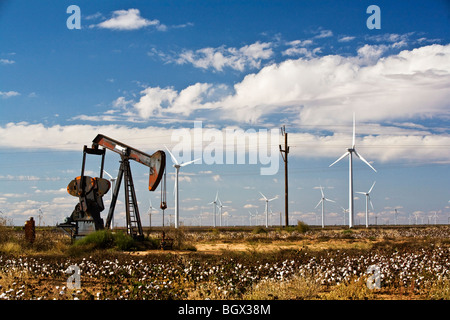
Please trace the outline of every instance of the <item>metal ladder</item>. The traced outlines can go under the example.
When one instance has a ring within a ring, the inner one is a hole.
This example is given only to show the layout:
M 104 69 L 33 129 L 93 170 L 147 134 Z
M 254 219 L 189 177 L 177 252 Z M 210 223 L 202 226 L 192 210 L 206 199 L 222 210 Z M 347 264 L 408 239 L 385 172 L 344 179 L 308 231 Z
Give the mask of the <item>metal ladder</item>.
M 127 233 L 134 238 L 143 236 L 143 232 L 141 223 L 140 218 L 134 186 L 129 163 L 128 161 L 124 161 L 124 171 L 125 185 L 126 211 L 127 229 Z

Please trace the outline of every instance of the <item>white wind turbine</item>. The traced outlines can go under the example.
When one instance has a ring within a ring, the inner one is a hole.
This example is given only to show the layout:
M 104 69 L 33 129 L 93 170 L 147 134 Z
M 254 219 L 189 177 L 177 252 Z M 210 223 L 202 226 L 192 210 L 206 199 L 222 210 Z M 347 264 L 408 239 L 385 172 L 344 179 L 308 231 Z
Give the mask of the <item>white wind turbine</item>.
M 344 157 L 349 156 L 349 228 L 352 228 L 354 224 L 354 210 L 353 187 L 353 168 L 352 155 L 353 153 L 365 163 L 374 171 L 377 172 L 355 149 L 355 114 L 353 114 L 353 132 L 352 147 L 347 149 L 347 151 L 339 158 L 328 167 L 332 166 L 344 158 Z
M 268 213 L 269 215 L 268 210 L 269 202 L 274 200 L 278 198 L 278 195 L 273 198 L 269 199 L 263 194 L 260 192 L 259 192 L 263 197 L 266 203 L 265 208 L 265 223 L 266 229 L 268 226 Z
M 249 217 L 249 224 L 251 227 L 252 223 L 251 225 L 252 220 L 251 220 L 253 215 L 252 214 L 248 209 Z
M 151 218 L 153 209 L 151 199 L 149 199 L 149 208 L 148 212 L 149 216 L 149 226 L 151 229 Z
M 343 214 L 343 224 L 344 226 L 346 222 L 346 218 L 345 217 L 349 210 L 344 208 L 344 207 L 341 206 L 341 207 Z
M 103 169 L 103 172 L 107 174 L 110 178 L 109 180 L 111 183 L 111 193 L 110 191 L 111 197 L 111 202 L 113 195 L 115 186 L 115 182 L 117 179 L 117 177 L 115 178 L 112 177 L 107 171 Z M 111 227 L 109 228 L 113 229 L 114 223 L 114 217 L 112 217 L 111 222 Z
M 327 201 L 331 202 L 335 202 L 334 200 L 328 199 L 324 196 L 323 189 L 321 185 L 320 188 L 322 196 L 321 199 L 318 204 L 317 204 L 315 208 L 317 208 L 321 203 L 322 205 L 322 215 L 321 220 L 322 228 L 324 228 L 324 202 Z
M 370 198 L 370 194 L 376 182 L 376 180 L 371 187 L 368 192 L 355 192 L 361 194 L 362 194 L 366 196 L 366 228 L 368 228 L 369 221 L 368 220 L 368 208 L 369 202 L 372 209 L 374 212 L 374 208 Z
M 213 204 L 213 209 L 214 207 L 213 214 L 213 227 L 216 227 L 216 212 L 218 197 L 218 192 L 217 190 L 215 200 L 207 204 Z
M 217 202 L 218 200 L 219 205 L 217 206 L 219 210 L 219 225 L 222 226 L 222 208 L 224 207 L 228 207 L 224 205 L 223 205 L 220 199 L 220 198 L 217 197 Z
M 167 147 L 165 147 L 169 153 L 171 157 L 174 164 L 172 165 L 174 166 L 176 175 L 175 180 L 174 190 L 175 194 L 175 228 L 178 228 L 179 224 L 179 195 L 178 182 L 179 172 L 180 168 L 192 163 L 201 159 L 197 159 L 183 163 L 180 164 L 171 152 Z

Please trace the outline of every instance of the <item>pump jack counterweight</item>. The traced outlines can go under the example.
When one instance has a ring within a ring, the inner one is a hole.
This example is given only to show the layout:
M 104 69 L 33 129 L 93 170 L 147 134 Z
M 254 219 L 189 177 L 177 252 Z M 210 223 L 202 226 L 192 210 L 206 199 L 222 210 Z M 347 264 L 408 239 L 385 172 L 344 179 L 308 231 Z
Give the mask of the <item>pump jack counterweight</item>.
M 79 198 L 79 203 L 76 207 L 71 216 L 67 218 L 64 224 L 57 225 L 70 234 L 74 238 L 80 237 L 86 234 L 86 231 L 81 232 L 80 227 L 85 230 L 86 224 L 94 225 L 95 230 L 110 229 L 122 180 L 124 180 L 127 234 L 131 235 L 134 238 L 141 239 L 144 237 L 132 175 L 129 160 L 133 160 L 150 168 L 149 177 L 149 191 L 154 191 L 158 186 L 164 173 L 165 167 L 165 152 L 160 150 L 156 151 L 153 155 L 149 155 L 139 150 L 106 136 L 100 134 L 93 140 L 92 149 L 84 145 L 81 176 L 74 179 L 69 185 L 67 189 L 70 194 Z M 104 210 L 102 196 L 109 191 L 110 186 L 109 181 L 102 178 L 105 153 L 106 149 L 119 153 L 121 158 L 119 170 L 105 226 L 100 216 L 100 212 Z M 100 177 L 98 178 L 85 177 L 84 173 L 86 158 L 86 154 L 102 155 Z M 104 148 L 99 149 L 100 146 Z

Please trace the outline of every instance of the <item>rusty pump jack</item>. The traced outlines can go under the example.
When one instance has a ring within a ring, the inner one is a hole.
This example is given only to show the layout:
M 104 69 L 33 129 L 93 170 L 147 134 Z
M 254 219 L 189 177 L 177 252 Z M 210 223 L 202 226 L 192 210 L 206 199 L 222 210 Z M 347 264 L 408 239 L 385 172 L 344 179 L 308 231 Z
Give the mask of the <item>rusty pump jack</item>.
M 79 232 L 79 223 L 93 222 L 95 226 L 95 230 L 108 229 L 110 228 L 122 180 L 124 180 L 126 216 L 127 233 L 134 238 L 142 238 L 144 237 L 132 175 L 129 160 L 133 160 L 150 168 L 149 177 L 149 191 L 154 191 L 158 186 L 164 173 L 165 167 L 165 152 L 160 150 L 156 151 L 153 155 L 149 155 L 143 152 L 118 141 L 103 135 L 98 134 L 93 141 L 92 148 L 84 146 L 83 153 L 83 159 L 81 175 L 72 181 L 67 188 L 70 195 L 79 197 L 79 203 L 76 207 L 71 216 L 67 218 L 65 223 L 58 226 L 65 230 L 69 229 L 73 238 L 84 235 Z M 102 197 L 110 188 L 109 181 L 103 178 L 103 172 L 104 158 L 106 149 L 116 152 L 121 156 L 119 171 L 112 197 L 111 203 L 105 225 L 100 217 L 100 212 L 104 209 Z M 100 171 L 100 178 L 84 177 L 84 170 L 86 158 L 86 154 L 102 155 L 102 159 Z M 99 149 L 100 146 L 104 148 Z

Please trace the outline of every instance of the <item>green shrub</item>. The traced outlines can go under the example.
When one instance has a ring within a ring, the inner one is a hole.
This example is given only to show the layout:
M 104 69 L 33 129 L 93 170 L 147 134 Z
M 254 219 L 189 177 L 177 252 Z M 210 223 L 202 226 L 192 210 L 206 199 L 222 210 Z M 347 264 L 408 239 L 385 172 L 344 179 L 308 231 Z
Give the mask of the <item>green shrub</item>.
M 127 251 L 136 250 L 136 243 L 134 239 L 129 235 L 126 234 L 122 232 L 118 232 L 114 234 L 114 239 L 115 247 L 120 250 L 125 251 Z
M 91 233 L 84 237 L 75 241 L 74 244 L 76 246 L 85 246 L 90 247 L 94 249 L 104 249 L 111 248 L 114 246 L 115 240 L 114 242 L 114 237 L 111 231 L 107 230 L 100 230 L 95 232 Z
M 310 229 L 309 225 L 302 221 L 298 221 L 297 224 L 297 228 L 296 228 L 298 232 L 303 233 L 304 233 L 310 230 Z
M 261 226 L 257 226 L 259 227 L 254 228 L 252 232 L 255 234 L 257 234 L 266 233 L 267 235 L 267 230 L 263 227 Z

